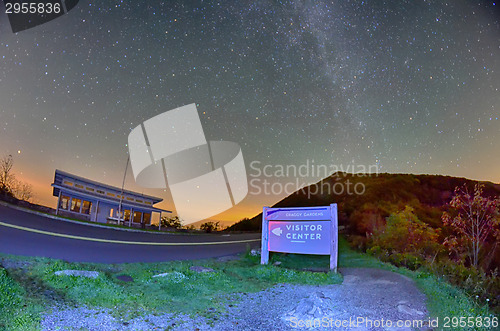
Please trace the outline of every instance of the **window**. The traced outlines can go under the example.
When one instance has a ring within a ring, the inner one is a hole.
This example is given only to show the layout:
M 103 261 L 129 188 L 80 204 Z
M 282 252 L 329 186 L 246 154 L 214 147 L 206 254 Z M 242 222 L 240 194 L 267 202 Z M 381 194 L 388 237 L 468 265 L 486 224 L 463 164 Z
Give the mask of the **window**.
M 115 197 L 115 194 L 111 193 L 108 192 L 107 195 L 113 197 Z
M 88 187 L 86 187 L 86 190 L 94 192 L 95 191 L 94 188 Z
M 64 184 L 68 186 L 73 186 L 73 183 L 68 181 L 64 181 Z
M 89 215 L 91 210 L 92 204 L 90 201 L 85 201 L 84 199 L 81 211 L 81 213 Z
M 97 190 L 97 193 L 104 195 L 105 193 L 105 192 L 101 190 Z
M 140 212 L 134 211 L 133 220 L 134 223 L 141 223 L 142 213 L 143 212 Z
M 69 205 L 69 201 L 71 199 L 67 196 L 61 196 L 59 206 L 60 209 L 68 210 Z
M 82 199 L 72 198 L 71 203 L 71 211 L 74 212 L 80 212 L 81 205 Z
M 139 203 L 143 203 L 143 200 L 138 199 L 134 200 Z
M 114 215 L 113 216 L 114 212 L 114 209 L 112 208 L 111 207 L 109 217 L 113 217 Z
M 80 184 L 75 184 L 75 187 L 82 189 L 84 188 L 84 186 Z
M 143 222 L 146 224 L 150 224 L 151 220 L 151 214 L 149 213 L 143 213 Z
M 124 219 L 125 221 L 129 221 L 130 220 L 131 212 L 130 210 L 124 210 Z
M 130 201 L 134 201 L 134 199 L 129 197 L 125 198 Z

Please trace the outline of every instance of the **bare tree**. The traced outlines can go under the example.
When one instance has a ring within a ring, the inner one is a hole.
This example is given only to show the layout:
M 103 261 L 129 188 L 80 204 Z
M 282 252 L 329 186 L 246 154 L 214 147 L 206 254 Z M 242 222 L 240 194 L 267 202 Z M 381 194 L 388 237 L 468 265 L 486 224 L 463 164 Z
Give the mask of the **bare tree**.
M 20 181 L 15 180 L 15 182 L 12 187 L 12 192 L 15 197 L 17 199 L 29 202 L 31 201 L 34 195 L 33 192 L 33 188 L 31 184 Z
M 13 163 L 13 158 L 11 154 L 0 159 L 0 190 L 4 192 L 5 194 L 10 193 L 12 193 L 12 188 L 15 183 L 15 177 L 12 171 Z
M 13 172 L 13 168 L 14 162 L 12 155 L 8 155 L 0 159 L 0 192 L 3 192 L 5 196 L 9 195 L 14 197 L 20 200 L 31 201 L 34 197 L 32 185 L 16 179 L 16 177 Z
M 490 235 L 499 235 L 500 231 L 499 227 L 500 221 L 498 217 L 500 204 L 500 199 L 487 198 L 482 196 L 484 185 L 480 184 L 476 184 L 473 193 L 468 191 L 467 187 L 459 188 L 455 188 L 455 194 L 449 205 L 456 210 L 456 216 L 452 217 L 448 212 L 443 214 L 442 219 L 444 224 L 452 227 L 457 236 L 454 235 L 446 238 L 445 243 L 452 248 L 457 249 L 465 247 L 470 258 L 473 266 L 477 267 L 479 263 L 479 258 L 481 249 Z

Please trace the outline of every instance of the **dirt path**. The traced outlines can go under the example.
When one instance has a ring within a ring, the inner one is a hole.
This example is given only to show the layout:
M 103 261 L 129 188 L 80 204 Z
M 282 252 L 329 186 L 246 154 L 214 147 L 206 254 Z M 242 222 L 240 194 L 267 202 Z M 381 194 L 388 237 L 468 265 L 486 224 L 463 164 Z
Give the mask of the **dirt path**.
M 259 293 L 249 295 L 234 309 L 229 314 L 234 323 L 237 317 L 242 319 L 232 326 L 238 326 L 243 330 L 285 330 L 314 329 L 363 330 L 408 330 L 417 329 L 403 323 L 398 325 L 398 321 L 411 321 L 422 320 L 424 324 L 428 320 L 425 305 L 426 298 L 416 287 L 412 280 L 395 273 L 379 269 L 357 268 L 346 268 L 341 270 L 344 277 L 344 284 L 324 286 L 302 286 L 280 285 Z M 218 330 L 230 330 L 228 323 L 224 321 L 213 327 Z
M 416 287 L 412 280 L 395 273 L 379 269 L 357 268 L 346 268 L 341 270 L 345 281 L 340 285 L 317 286 L 280 284 L 261 292 L 233 296 L 235 304 L 226 306 L 227 313 L 212 319 L 211 324 L 203 317 L 192 317 L 168 314 L 157 316 L 148 315 L 124 322 L 115 320 L 104 310 L 95 311 L 84 308 L 75 308 L 55 311 L 43 320 L 44 330 L 53 330 L 66 327 L 93 330 L 105 330 L 109 329 L 130 330 L 167 329 L 180 330 L 301 330 L 403 330 L 422 329 L 422 327 L 413 327 L 397 321 L 423 321 L 424 325 L 428 318 L 425 306 L 426 298 Z

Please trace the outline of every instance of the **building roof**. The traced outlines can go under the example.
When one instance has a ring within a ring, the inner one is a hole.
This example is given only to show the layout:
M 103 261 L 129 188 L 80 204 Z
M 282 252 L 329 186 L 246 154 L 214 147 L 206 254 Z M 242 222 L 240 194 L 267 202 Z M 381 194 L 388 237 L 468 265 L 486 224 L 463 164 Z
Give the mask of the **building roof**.
M 56 169 L 55 171 L 54 182 L 52 185 L 54 188 L 53 195 L 58 197 L 60 188 L 67 188 L 76 191 L 80 191 L 83 193 L 89 194 L 89 192 L 84 189 L 79 189 L 75 187 L 67 186 L 63 184 L 63 179 L 71 179 L 79 183 L 83 184 L 87 184 L 95 188 L 99 188 L 105 190 L 109 192 L 115 192 L 121 195 L 122 189 L 114 186 L 109 185 L 92 180 Z M 152 204 L 155 204 L 159 202 L 163 201 L 163 199 L 158 197 L 147 195 L 137 192 L 127 190 L 123 190 L 123 195 L 138 198 L 146 199 L 151 200 Z M 100 196 L 97 194 L 91 194 L 95 196 Z M 123 198 L 124 204 L 127 200 Z M 118 198 L 112 200 L 120 200 Z M 108 195 L 107 199 L 110 199 Z

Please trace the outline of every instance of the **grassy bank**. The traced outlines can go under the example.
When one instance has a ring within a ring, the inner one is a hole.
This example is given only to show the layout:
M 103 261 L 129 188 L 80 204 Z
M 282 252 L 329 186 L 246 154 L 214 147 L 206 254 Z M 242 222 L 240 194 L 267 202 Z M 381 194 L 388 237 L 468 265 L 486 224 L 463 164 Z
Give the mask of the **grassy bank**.
M 87 263 L 70 263 L 54 259 L 0 255 L 0 263 L 8 267 L 8 272 L 2 268 L 0 301 L 5 309 L 0 309 L 0 329 L 31 329 L 38 323 L 42 306 L 49 307 L 55 304 L 66 304 L 72 306 L 103 307 L 112 309 L 116 318 L 130 319 L 144 312 L 159 314 L 163 312 L 176 313 L 198 314 L 214 316 L 223 312 L 223 303 L 228 302 L 232 293 L 247 292 L 255 292 L 279 283 L 289 283 L 319 285 L 341 283 L 342 279 L 340 275 L 324 273 L 320 274 L 297 270 L 288 269 L 271 265 L 261 266 L 256 257 L 247 254 L 239 260 L 227 261 L 214 260 L 182 261 L 158 263 L 137 263 L 112 265 Z M 73 269 L 98 271 L 100 275 L 96 279 L 70 276 L 56 276 L 55 271 Z M 199 273 L 190 269 L 193 265 L 212 268 L 214 272 Z M 152 277 L 163 273 L 169 273 L 166 277 Z M 129 282 L 119 279 L 123 276 L 128 276 Z M 30 313 L 16 314 L 12 313 L 23 310 Z
M 289 283 L 318 285 L 340 283 L 342 276 L 316 271 L 326 271 L 329 264 L 328 256 L 312 256 L 272 253 L 270 257 L 271 263 L 280 262 L 279 266 L 270 265 L 260 266 L 260 257 L 247 253 L 239 260 L 224 261 L 213 259 L 207 260 L 155 263 L 109 264 L 72 263 L 46 258 L 31 258 L 0 255 L 0 263 L 9 270 L 0 269 L 0 329 L 32 329 L 38 325 L 42 311 L 56 304 L 65 304 L 71 306 L 105 307 L 113 309 L 115 317 L 127 320 L 146 312 L 157 314 L 165 312 L 175 313 L 200 314 L 207 317 L 216 317 L 223 312 L 224 303 L 228 303 L 232 293 L 255 292 L 279 283 Z M 461 291 L 429 273 L 398 268 L 380 261 L 371 256 L 351 250 L 345 240 L 341 239 L 339 247 L 339 267 L 370 267 L 390 270 L 412 278 L 427 297 L 431 317 L 440 318 L 458 316 L 485 316 L 489 314 L 487 306 L 479 306 Z M 101 274 L 96 279 L 68 276 L 57 276 L 54 272 L 66 269 L 95 270 Z M 212 268 L 215 272 L 201 273 L 190 270 L 194 265 Z M 127 282 L 119 279 L 126 274 L 132 281 Z M 151 277 L 162 273 L 168 273 L 167 277 Z
M 43 308 L 36 300 L 32 300 L 24 288 L 10 277 L 5 269 L 0 268 L 0 330 L 30 330 L 37 329 L 40 319 L 40 314 Z

